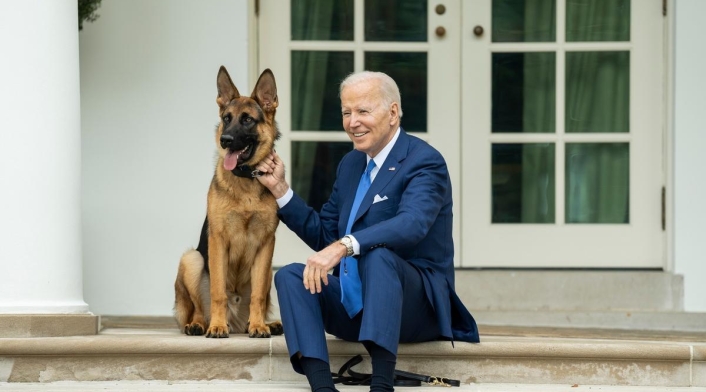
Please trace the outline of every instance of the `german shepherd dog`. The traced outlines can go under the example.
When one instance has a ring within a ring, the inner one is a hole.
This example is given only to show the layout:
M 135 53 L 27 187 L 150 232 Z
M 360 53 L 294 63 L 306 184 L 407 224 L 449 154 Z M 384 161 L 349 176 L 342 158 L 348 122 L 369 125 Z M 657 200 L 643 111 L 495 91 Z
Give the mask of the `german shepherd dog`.
M 198 247 L 184 253 L 180 261 L 175 286 L 175 317 L 179 327 L 186 335 L 204 335 L 213 338 L 227 338 L 230 333 L 248 333 L 250 337 L 267 337 L 284 333 L 280 321 L 266 324 L 265 319 L 269 312 L 271 303 L 270 294 L 272 275 L 271 265 L 275 243 L 275 231 L 279 223 L 275 197 L 255 178 L 260 174 L 252 169 L 273 151 L 275 141 L 280 135 L 275 122 L 275 114 L 278 103 L 275 79 L 269 68 L 262 72 L 250 97 L 240 96 L 226 69 L 222 65 L 217 76 L 218 103 L 220 119 L 215 138 L 218 151 L 218 157 L 214 175 L 207 195 L 207 213 Z

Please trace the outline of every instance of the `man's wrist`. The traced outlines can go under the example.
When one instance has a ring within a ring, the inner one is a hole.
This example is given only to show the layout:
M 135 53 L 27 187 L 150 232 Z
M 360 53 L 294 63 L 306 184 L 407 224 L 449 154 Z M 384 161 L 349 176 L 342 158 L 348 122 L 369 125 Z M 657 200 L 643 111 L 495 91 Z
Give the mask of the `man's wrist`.
M 279 199 L 286 195 L 290 188 L 286 181 L 281 181 L 283 182 L 278 183 L 270 189 L 270 191 L 276 199 Z
M 341 259 L 347 256 L 347 250 L 346 246 L 339 241 L 336 241 L 335 244 L 340 253 L 340 257 Z

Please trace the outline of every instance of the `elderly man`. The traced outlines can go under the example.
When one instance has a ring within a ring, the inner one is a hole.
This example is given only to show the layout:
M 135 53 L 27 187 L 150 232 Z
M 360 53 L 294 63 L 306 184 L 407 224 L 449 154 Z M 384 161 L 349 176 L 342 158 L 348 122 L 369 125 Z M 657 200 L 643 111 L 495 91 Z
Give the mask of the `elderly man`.
M 400 94 L 396 82 L 386 74 L 366 71 L 349 75 L 341 84 L 340 92 L 343 127 L 355 148 L 340 161 L 331 197 L 318 213 L 293 192 L 285 180 L 283 163 L 275 153 L 257 168 L 266 174 L 258 179 L 277 197 L 280 219 L 316 252 L 303 264 L 291 264 L 278 271 L 275 278 L 287 346 L 294 369 L 306 375 L 313 391 L 335 391 L 330 371 L 325 331 L 347 341 L 361 342 L 370 354 L 373 368 L 371 391 L 392 391 L 398 344 L 402 342 L 419 342 L 443 339 L 479 342 L 476 323 L 455 293 L 452 228 L 452 190 L 446 164 L 441 154 L 425 142 L 406 133 L 400 126 L 402 114 Z

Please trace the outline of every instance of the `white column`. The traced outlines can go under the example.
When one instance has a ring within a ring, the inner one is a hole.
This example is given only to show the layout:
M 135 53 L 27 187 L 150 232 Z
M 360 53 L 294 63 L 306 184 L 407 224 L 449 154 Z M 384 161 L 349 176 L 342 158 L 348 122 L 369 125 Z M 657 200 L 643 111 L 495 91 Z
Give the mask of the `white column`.
M 77 0 L 0 0 L 0 245 L 0 314 L 55 314 L 88 313 L 88 306 L 83 299 L 80 199 L 81 153 L 79 64 L 77 14 Z

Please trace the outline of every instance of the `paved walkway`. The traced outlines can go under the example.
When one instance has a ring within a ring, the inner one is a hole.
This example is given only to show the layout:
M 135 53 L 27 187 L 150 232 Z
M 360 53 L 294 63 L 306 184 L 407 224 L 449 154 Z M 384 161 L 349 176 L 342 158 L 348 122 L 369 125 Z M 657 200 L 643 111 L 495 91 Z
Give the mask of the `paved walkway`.
M 74 392 L 91 391 L 116 392 L 120 391 L 169 392 L 226 392 L 241 391 L 264 392 L 306 392 L 310 390 L 306 384 L 284 383 L 267 383 L 227 382 L 192 382 L 182 383 L 122 381 L 118 382 L 72 382 L 50 383 L 0 383 L 0 391 L 5 392 L 13 391 L 22 392 Z M 441 391 L 458 392 L 706 392 L 706 388 L 690 387 L 638 387 L 591 385 L 541 385 L 519 384 L 472 384 L 454 388 L 432 387 L 406 388 L 402 387 L 395 389 L 400 392 L 437 392 Z M 358 392 L 369 391 L 369 387 L 341 386 L 339 392 Z

